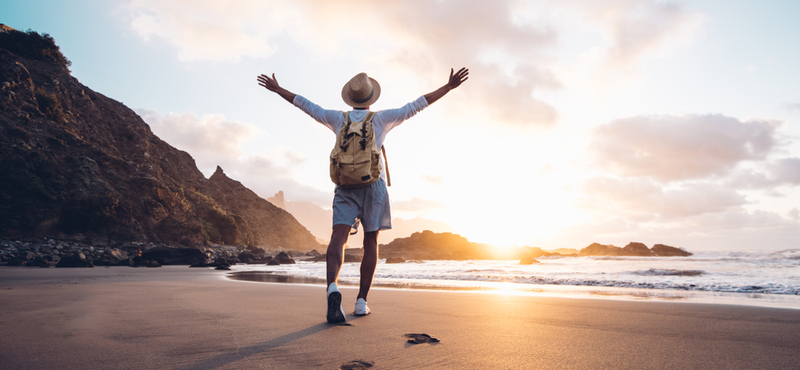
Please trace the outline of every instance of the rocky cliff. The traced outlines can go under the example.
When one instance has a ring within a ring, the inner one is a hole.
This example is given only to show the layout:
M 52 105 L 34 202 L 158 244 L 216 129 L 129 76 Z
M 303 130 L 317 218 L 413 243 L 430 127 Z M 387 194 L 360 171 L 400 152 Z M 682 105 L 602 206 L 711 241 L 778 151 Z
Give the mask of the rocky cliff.
M 320 248 L 313 236 L 288 213 L 264 200 L 238 182 L 226 177 L 220 168 L 211 179 L 205 179 L 190 155 L 171 146 L 154 135 L 147 124 L 129 108 L 82 85 L 68 70 L 69 63 L 51 37 L 34 32 L 0 31 L 0 229 L 0 238 L 9 239 L 52 237 L 95 243 L 138 241 L 190 246 L 212 243 L 231 245 L 251 245 L 298 250 Z

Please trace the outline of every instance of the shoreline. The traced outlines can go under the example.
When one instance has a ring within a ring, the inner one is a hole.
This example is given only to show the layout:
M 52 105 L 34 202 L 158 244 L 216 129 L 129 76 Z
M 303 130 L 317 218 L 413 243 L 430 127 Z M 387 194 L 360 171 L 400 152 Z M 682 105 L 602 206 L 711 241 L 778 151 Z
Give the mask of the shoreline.
M 371 290 L 397 290 L 474 293 L 505 296 L 513 295 L 570 299 L 611 300 L 634 302 L 670 302 L 682 304 L 703 304 L 800 310 L 800 296 L 784 294 L 728 292 L 602 286 L 567 285 L 480 281 L 407 279 L 396 279 L 390 282 L 382 282 L 376 279 Z M 170 270 L 169 275 L 184 275 L 178 271 L 186 269 L 194 271 L 198 277 L 206 278 L 214 274 L 218 280 L 266 284 L 284 284 L 313 286 L 324 290 L 324 279 L 308 276 L 300 276 L 284 274 L 280 271 L 253 270 L 253 265 L 241 264 L 232 266 L 233 270 L 215 270 L 210 267 L 189 268 L 182 265 L 163 266 L 159 268 L 114 266 L 99 266 L 92 268 L 43 268 L 20 266 L 0 266 L 0 281 L 6 277 L 5 271 L 21 270 L 31 272 L 22 274 L 33 281 L 45 279 L 38 272 L 59 270 L 76 271 L 67 275 L 105 275 L 89 273 L 90 270 L 112 269 L 120 276 L 136 277 L 144 281 L 157 280 L 161 277 L 148 278 L 149 273 L 164 269 Z M 358 279 L 342 277 L 338 286 L 349 288 L 358 288 Z M 251 274 L 251 277 L 241 277 L 242 274 Z
M 371 289 L 441 291 L 503 295 L 524 295 L 571 299 L 591 299 L 645 302 L 670 302 L 690 304 L 710 304 L 774 308 L 800 310 L 800 297 L 795 295 L 777 294 L 699 291 L 618 287 L 608 286 L 580 286 L 512 283 L 508 282 L 485 282 L 446 280 L 402 279 L 405 281 L 392 283 L 374 282 Z M 239 282 L 247 282 L 273 284 L 290 284 L 316 286 L 324 288 L 325 280 L 320 278 L 301 276 L 284 275 L 270 271 L 245 271 L 228 271 L 224 278 Z M 340 279 L 339 286 L 358 288 L 358 281 L 354 279 Z
M 0 268 L 0 357 L 8 368 L 236 369 L 335 368 L 354 360 L 373 362 L 376 368 L 625 368 L 790 368 L 800 362 L 800 317 L 796 310 L 740 306 L 667 302 L 576 299 L 522 295 L 466 294 L 458 292 L 388 289 L 376 289 L 370 293 L 371 315 L 356 318 L 350 315 L 357 288 L 342 287 L 349 326 L 326 324 L 324 317 L 325 304 L 323 287 L 291 284 L 243 284 L 226 278 L 226 272 L 177 266 L 150 269 L 117 267 L 86 269 L 54 269 Z M 409 344 L 404 334 L 425 333 L 439 339 L 439 343 Z

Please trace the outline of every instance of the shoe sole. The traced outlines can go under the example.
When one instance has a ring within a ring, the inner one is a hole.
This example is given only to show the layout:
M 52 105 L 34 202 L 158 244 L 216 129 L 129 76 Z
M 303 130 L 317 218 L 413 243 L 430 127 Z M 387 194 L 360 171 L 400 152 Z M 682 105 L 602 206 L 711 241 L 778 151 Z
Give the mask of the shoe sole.
M 363 313 L 359 313 L 355 312 L 352 314 L 355 316 L 365 316 L 370 314 L 370 312 Z
M 346 321 L 346 317 L 341 306 L 342 297 L 340 292 L 331 292 L 328 296 L 328 308 L 326 318 L 329 323 L 340 323 Z

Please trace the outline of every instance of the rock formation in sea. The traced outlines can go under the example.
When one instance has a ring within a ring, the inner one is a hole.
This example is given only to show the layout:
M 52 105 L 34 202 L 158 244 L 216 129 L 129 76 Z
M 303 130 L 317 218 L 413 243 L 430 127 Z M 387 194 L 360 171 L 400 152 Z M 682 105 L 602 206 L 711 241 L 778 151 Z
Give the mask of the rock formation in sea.
M 288 213 L 259 197 L 240 183 L 227 177 L 220 167 L 209 180 L 204 177 L 189 154 L 173 147 L 153 134 L 148 125 L 128 107 L 85 86 L 69 74 L 69 63 L 51 37 L 33 32 L 5 30 L 0 33 L 0 171 L 0 239 L 13 240 L 42 240 L 46 238 L 110 247 L 129 242 L 151 243 L 189 247 L 217 244 L 306 251 L 320 247 L 313 236 Z
M 667 257 L 674 256 L 690 256 L 693 254 L 682 249 L 662 244 L 655 244 L 651 249 L 654 255 Z
M 493 259 L 497 260 L 514 259 L 533 259 L 544 256 L 550 256 L 555 254 L 536 247 L 525 247 L 501 248 L 488 244 L 471 242 L 462 236 L 451 233 L 435 233 L 428 230 L 411 234 L 408 238 L 398 238 L 389 243 L 380 245 L 380 253 L 383 258 L 398 257 L 415 260 L 446 260 Z
M 645 244 L 637 242 L 631 242 L 623 248 L 623 254 L 629 256 L 653 256 L 654 254 Z
M 459 235 L 450 233 L 436 233 L 427 230 L 413 234 L 407 238 L 398 238 L 391 242 L 380 246 L 380 258 L 399 258 L 415 260 L 465 260 L 469 259 L 508 260 L 519 259 L 521 264 L 526 265 L 538 263 L 538 258 L 543 257 L 603 256 L 659 256 L 663 257 L 680 256 L 689 256 L 693 254 L 682 249 L 659 244 L 650 249 L 642 243 L 632 242 L 622 248 L 611 245 L 593 243 L 577 253 L 564 254 L 544 250 L 538 247 L 518 247 L 498 248 L 492 245 L 472 242 Z M 573 252 L 568 249 L 561 252 Z
M 683 256 L 690 256 L 693 254 L 682 249 L 661 244 L 656 244 L 652 249 L 648 249 L 643 243 L 635 242 L 631 242 L 623 248 L 617 247 L 613 245 L 606 245 L 594 243 L 580 250 L 579 255 L 582 256 L 656 256 L 662 257 Z

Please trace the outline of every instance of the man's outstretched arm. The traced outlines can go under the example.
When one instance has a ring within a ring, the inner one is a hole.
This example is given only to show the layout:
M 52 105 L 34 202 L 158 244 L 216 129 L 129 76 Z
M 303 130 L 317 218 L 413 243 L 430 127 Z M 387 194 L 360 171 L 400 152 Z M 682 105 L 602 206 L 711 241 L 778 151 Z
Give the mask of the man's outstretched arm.
M 426 100 L 429 105 L 433 103 L 438 100 L 446 94 L 451 90 L 455 89 L 468 79 L 469 70 L 464 67 L 459 70 L 458 72 L 454 73 L 452 67 L 449 79 L 447 84 L 432 92 L 424 95 Z
M 283 98 L 288 102 L 292 104 L 294 103 L 295 94 L 279 86 L 274 74 L 273 72 L 272 77 L 262 74 L 257 77 L 258 83 L 261 87 L 262 86 L 268 90 L 274 92 L 279 95 Z

